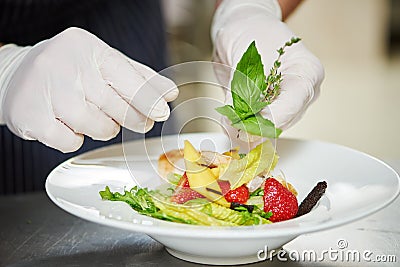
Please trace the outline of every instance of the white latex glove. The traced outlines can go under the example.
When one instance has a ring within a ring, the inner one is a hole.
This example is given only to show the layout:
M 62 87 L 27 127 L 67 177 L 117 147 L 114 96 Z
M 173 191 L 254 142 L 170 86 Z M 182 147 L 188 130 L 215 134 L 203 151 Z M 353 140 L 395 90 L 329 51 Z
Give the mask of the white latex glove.
M 130 59 L 118 51 L 112 48 L 92 34 L 78 28 L 70 28 L 52 38 L 41 42 L 32 47 L 20 47 L 13 45 L 7 45 L 0 48 L 0 123 L 6 124 L 13 133 L 25 139 L 36 140 L 64 152 L 76 151 L 83 144 L 83 134 L 97 140 L 107 140 L 117 136 L 121 125 L 133 131 L 144 133 L 151 129 L 155 121 L 165 121 L 169 116 L 170 112 L 167 102 L 175 99 L 179 92 L 176 86 L 171 80 L 159 75 L 149 68 Z M 148 79 L 150 81 L 141 87 Z
M 218 8 L 214 16 L 211 33 L 214 46 L 214 61 L 234 68 L 252 41 L 256 41 L 256 46 L 261 56 L 266 76 L 270 69 L 278 56 L 277 49 L 283 46 L 285 42 L 296 36 L 281 20 L 281 10 L 276 0 L 224 0 Z M 317 97 L 321 83 L 324 77 L 324 70 L 319 60 L 305 48 L 304 44 L 300 42 L 285 49 L 285 53 L 281 59 L 282 64 L 278 71 L 282 71 L 283 78 L 280 94 L 271 104 L 261 111 L 262 115 L 274 122 L 276 127 L 286 129 L 299 120 L 312 101 Z M 233 73 L 227 68 L 216 68 L 216 75 L 222 85 L 228 86 Z M 233 137 L 238 135 L 237 129 L 231 127 L 229 120 L 223 118 L 223 123 Z M 230 91 L 226 91 L 226 103 L 231 104 L 232 100 Z

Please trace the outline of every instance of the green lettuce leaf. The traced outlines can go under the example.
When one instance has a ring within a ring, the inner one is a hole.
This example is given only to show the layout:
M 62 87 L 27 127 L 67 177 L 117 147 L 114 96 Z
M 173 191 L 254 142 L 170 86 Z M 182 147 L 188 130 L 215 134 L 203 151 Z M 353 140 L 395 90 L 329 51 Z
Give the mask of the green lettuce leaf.
M 260 174 L 264 173 L 268 173 L 273 170 L 277 163 L 279 158 L 270 140 L 266 140 L 266 141 L 260 144 L 250 151 L 244 158 L 240 159 L 232 159 L 229 163 L 220 165 L 220 173 L 223 175 L 218 179 L 230 181 L 231 189 L 239 187 L 244 184 L 249 182 L 255 177 Z

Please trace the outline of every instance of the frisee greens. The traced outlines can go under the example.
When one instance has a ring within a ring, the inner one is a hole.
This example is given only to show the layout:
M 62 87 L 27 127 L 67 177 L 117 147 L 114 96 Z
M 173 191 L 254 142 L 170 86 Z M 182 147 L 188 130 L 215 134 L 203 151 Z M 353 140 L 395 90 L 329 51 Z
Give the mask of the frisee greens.
M 250 225 L 267 224 L 272 223 L 267 219 L 271 216 L 260 209 L 252 213 L 245 211 L 236 211 L 208 201 L 204 199 L 194 199 L 187 202 L 183 205 L 170 202 L 168 197 L 162 194 L 158 190 L 153 191 L 145 188 L 134 187 L 130 190 L 124 190 L 123 194 L 116 192 L 111 192 L 110 188 L 106 185 L 105 189 L 99 192 L 100 195 L 103 200 L 120 201 L 127 203 L 136 211 L 140 214 L 163 220 L 180 223 L 202 225 L 229 226 Z
M 104 190 L 99 192 L 100 195 L 103 200 L 117 201 L 121 201 L 126 203 L 130 205 L 134 210 L 141 214 L 168 221 L 172 221 L 177 222 L 186 223 L 190 224 L 191 222 L 182 218 L 173 216 L 160 211 L 160 210 L 155 204 L 149 192 L 146 188 L 140 188 L 136 186 L 129 191 L 125 190 L 123 194 L 116 192 L 113 193 L 107 185 Z
M 271 138 L 278 138 L 282 131 L 281 129 L 275 127 L 274 123 L 269 120 L 262 117 L 259 113 L 262 109 L 268 105 L 279 95 L 282 76 L 278 70 L 281 65 L 281 57 L 284 53 L 284 49 L 300 41 L 300 38 L 294 37 L 277 50 L 278 57 L 270 71 L 268 77 L 265 76 L 264 69 L 260 54 L 258 53 L 254 40 L 250 45 L 236 66 L 231 83 L 231 93 L 233 101 L 233 105 L 227 105 L 216 108 L 219 113 L 227 117 L 231 122 L 233 127 L 253 135 Z

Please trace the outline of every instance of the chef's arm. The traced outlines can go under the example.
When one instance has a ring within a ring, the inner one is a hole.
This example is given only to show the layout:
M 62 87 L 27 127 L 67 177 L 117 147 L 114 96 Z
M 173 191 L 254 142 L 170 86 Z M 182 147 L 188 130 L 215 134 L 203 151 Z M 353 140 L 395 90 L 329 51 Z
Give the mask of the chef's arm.
M 281 8 L 282 14 L 282 20 L 285 20 L 297 7 L 302 1 L 303 0 L 278 0 L 278 2 Z
M 282 20 L 285 20 L 296 8 L 302 1 L 303 0 L 277 0 L 280 6 L 282 14 Z M 216 5 L 217 8 L 223 0 L 217 0 Z

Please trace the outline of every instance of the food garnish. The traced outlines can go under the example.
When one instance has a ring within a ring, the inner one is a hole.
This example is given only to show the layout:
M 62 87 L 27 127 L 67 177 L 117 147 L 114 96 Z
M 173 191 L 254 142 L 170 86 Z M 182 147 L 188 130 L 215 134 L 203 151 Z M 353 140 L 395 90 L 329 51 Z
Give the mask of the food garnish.
M 266 78 L 264 71 L 264 67 L 260 55 L 257 50 L 255 41 L 252 42 L 241 58 L 237 65 L 230 85 L 233 105 L 225 105 L 216 109 L 219 113 L 227 117 L 231 122 L 233 127 L 246 132 L 252 135 L 273 138 L 278 138 L 282 131 L 281 129 L 275 127 L 274 123 L 263 117 L 259 114 L 262 109 L 271 103 L 279 95 L 282 79 L 282 75 L 278 70 L 281 65 L 280 59 L 285 52 L 286 48 L 300 41 L 300 38 L 293 37 L 282 46 L 277 50 L 278 56 L 270 70 L 269 74 Z

